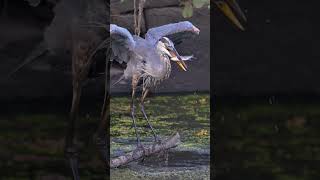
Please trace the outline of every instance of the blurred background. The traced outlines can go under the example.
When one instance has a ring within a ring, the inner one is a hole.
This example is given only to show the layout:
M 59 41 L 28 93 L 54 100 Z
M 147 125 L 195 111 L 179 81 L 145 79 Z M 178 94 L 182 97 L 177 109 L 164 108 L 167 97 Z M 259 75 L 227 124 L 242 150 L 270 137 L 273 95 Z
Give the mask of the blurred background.
M 247 30 L 243 31 L 231 27 L 229 21 L 213 8 L 212 23 L 213 48 L 212 67 L 211 71 L 212 77 L 212 102 L 214 106 L 213 115 L 214 146 L 215 174 L 218 179 L 319 179 L 320 156 L 319 126 L 320 108 L 319 97 L 320 87 L 318 82 L 320 75 L 318 69 L 319 65 L 318 34 L 319 25 L 315 14 L 317 10 L 316 1 L 303 2 L 283 0 L 285 1 L 258 1 L 238 0 L 240 6 L 247 17 L 248 23 L 244 25 Z
M 0 0 L 0 7 L 0 83 L 0 168 L 0 179 L 71 179 L 70 170 L 64 159 L 63 150 L 65 132 L 72 95 L 70 51 L 66 50 L 54 54 L 46 52 L 8 78 L 8 74 L 22 63 L 25 59 L 39 44 L 45 40 L 44 34 L 48 27 L 64 27 L 64 19 L 68 19 L 68 11 L 60 11 L 62 7 L 55 9 L 62 0 Z M 153 125 L 163 137 L 179 132 L 184 143 L 169 155 L 168 164 L 163 160 L 163 156 L 158 157 L 133 164 L 126 168 L 112 172 L 115 179 L 122 177 L 142 178 L 136 175 L 152 178 L 161 174 L 167 175 L 173 178 L 182 178 L 189 176 L 208 178 L 209 174 L 209 145 L 210 81 L 210 10 L 207 4 L 195 7 L 192 0 L 170 0 L 166 1 L 146 0 L 142 24 L 142 36 L 149 28 L 169 23 L 188 20 L 201 30 L 201 34 L 193 39 L 188 39 L 175 47 L 181 55 L 193 55 L 197 58 L 189 63 L 188 72 L 182 72 L 173 64 L 171 78 L 161 84 L 156 90 L 151 93 L 146 102 L 146 111 Z M 91 69 L 82 94 L 80 106 L 80 121 L 78 125 L 80 150 L 80 178 L 85 179 L 100 179 L 105 178 L 105 172 L 97 151 L 92 141 L 92 136 L 97 127 L 104 96 L 104 77 L 105 59 L 97 56 L 97 61 Z M 114 139 L 112 155 L 118 155 L 134 148 L 134 130 L 130 128 L 131 124 L 129 103 L 130 89 L 125 83 L 111 88 L 111 135 Z M 133 23 L 133 0 L 111 0 L 111 21 L 132 31 Z M 149 143 L 151 135 L 146 129 L 142 134 L 144 142 Z M 139 113 L 139 127 L 144 130 L 145 122 Z M 63 35 L 62 31 L 57 30 L 57 39 L 69 38 Z M 118 72 L 112 71 L 112 81 L 115 80 Z M 170 168 L 176 171 L 167 172 Z M 191 173 L 184 173 L 187 169 Z

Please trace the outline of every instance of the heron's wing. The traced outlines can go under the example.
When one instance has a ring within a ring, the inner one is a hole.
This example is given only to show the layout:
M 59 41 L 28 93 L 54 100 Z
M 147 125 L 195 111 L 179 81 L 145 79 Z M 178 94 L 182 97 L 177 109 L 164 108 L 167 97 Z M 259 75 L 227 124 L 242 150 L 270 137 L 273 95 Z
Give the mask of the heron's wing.
M 110 27 L 111 45 L 112 53 L 111 60 L 115 60 L 121 63 L 125 62 L 126 63 L 130 60 L 130 56 L 136 44 L 132 36 L 128 30 L 124 28 L 118 26 L 114 24 L 111 24 Z
M 199 34 L 200 30 L 191 23 L 192 22 L 186 21 L 182 21 L 184 22 L 173 23 L 157 27 L 149 29 L 146 34 L 145 37 L 146 40 L 155 45 L 162 37 L 167 36 L 174 35 L 178 35 L 182 36 L 190 34 Z
M 191 39 L 195 36 L 195 33 L 189 32 L 182 32 L 173 34 L 167 36 L 174 44 L 176 46 L 182 43 L 184 40 Z

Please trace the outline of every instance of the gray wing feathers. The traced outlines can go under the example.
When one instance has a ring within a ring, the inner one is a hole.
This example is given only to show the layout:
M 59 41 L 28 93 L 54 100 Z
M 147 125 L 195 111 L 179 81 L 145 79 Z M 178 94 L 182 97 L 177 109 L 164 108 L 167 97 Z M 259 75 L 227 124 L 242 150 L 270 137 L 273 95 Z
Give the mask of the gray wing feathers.
M 110 27 L 110 34 L 112 37 L 116 37 L 118 38 L 114 40 L 124 42 L 125 47 L 129 48 L 131 51 L 135 46 L 135 42 L 132 35 L 131 34 L 127 29 L 120 27 L 114 24 L 111 24 Z
M 145 39 L 155 45 L 159 40 L 162 37 L 177 33 L 184 32 L 190 32 L 198 34 L 200 32 L 199 29 L 194 26 L 191 22 L 187 21 L 182 21 L 184 22 L 173 23 L 157 27 L 149 29 L 146 34 L 145 37 Z
M 112 56 L 113 58 L 110 60 L 115 60 L 119 62 L 120 63 L 124 62 L 128 62 L 130 58 L 130 54 L 135 47 L 136 43 L 133 38 L 129 31 L 126 29 L 118 26 L 114 24 L 111 24 L 110 27 L 111 43 L 112 53 L 113 51 Z

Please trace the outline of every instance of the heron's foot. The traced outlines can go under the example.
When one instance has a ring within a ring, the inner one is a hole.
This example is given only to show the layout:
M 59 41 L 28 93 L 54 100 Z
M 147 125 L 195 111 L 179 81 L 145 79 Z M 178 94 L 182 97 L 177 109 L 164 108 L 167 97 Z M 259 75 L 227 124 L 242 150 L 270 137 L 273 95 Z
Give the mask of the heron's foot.
M 144 157 L 146 153 L 145 154 L 145 149 L 141 142 L 138 142 L 136 148 L 133 152 L 133 157 L 137 157 L 140 155 L 136 154 L 142 151 L 143 153 L 142 157 L 143 157 L 141 161 L 145 160 L 144 159 Z
M 66 157 L 68 160 L 72 171 L 73 177 L 74 180 L 80 180 L 79 176 L 78 167 L 78 155 L 77 151 L 75 147 L 68 147 L 67 149 L 66 147 L 65 153 Z
M 119 156 L 124 156 L 126 154 L 123 150 L 119 149 L 115 149 L 113 153 L 114 155 L 118 157 Z

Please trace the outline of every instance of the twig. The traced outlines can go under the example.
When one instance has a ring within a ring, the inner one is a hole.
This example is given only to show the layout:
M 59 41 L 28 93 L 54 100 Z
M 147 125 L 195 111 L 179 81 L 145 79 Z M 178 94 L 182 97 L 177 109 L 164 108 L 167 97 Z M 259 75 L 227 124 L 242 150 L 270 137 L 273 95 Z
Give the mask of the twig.
M 137 26 L 138 30 L 137 35 L 140 36 L 141 30 L 141 22 L 143 10 L 144 6 L 145 0 L 140 0 L 139 3 L 139 7 L 138 22 L 138 28 Z
M 134 0 L 134 29 L 136 36 L 137 34 L 137 13 L 136 4 L 136 0 Z
M 141 22 L 142 16 L 144 5 L 146 0 L 139 0 L 138 11 L 138 18 L 137 16 L 136 1 L 137 0 L 134 0 L 134 24 L 135 34 L 138 36 L 140 36 L 141 30 Z

